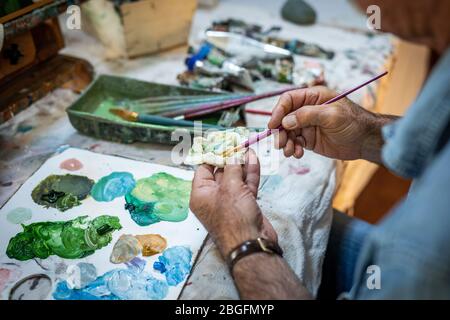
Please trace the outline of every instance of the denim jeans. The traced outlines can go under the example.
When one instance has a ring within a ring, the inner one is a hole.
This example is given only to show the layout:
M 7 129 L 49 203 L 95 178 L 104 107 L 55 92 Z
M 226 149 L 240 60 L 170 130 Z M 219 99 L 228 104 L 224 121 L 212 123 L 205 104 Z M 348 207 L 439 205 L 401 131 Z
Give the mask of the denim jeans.
M 367 235 L 371 232 L 374 227 L 366 222 L 356 218 L 351 217 L 335 210 L 325 257 L 322 272 L 322 281 L 318 293 L 318 299 L 336 299 L 341 293 L 350 291 L 353 284 L 354 272 L 361 248 Z

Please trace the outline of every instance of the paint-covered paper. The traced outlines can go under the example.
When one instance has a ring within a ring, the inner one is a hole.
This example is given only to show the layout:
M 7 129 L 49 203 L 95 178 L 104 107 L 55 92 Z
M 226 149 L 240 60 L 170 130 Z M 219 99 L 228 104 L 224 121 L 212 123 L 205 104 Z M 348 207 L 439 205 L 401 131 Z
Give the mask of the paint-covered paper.
M 46 161 L 22 186 L 0 211 L 0 299 L 177 299 L 188 277 L 196 257 L 206 236 L 206 231 L 188 207 L 188 202 L 193 172 L 185 170 L 112 156 L 99 154 L 84 150 L 70 148 Z M 115 245 L 120 238 L 134 240 Z

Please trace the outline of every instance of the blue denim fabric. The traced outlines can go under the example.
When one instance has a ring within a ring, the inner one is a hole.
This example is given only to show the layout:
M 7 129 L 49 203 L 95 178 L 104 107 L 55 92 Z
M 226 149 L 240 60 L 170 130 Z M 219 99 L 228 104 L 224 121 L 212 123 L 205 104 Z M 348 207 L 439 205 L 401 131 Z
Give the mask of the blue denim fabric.
M 368 235 L 358 260 L 355 274 L 354 285 L 348 297 L 358 299 L 450 299 L 450 152 L 450 144 L 447 145 L 426 171 L 420 181 L 411 192 L 407 199 L 395 209 L 393 213 Z M 369 289 L 367 285 L 368 274 L 366 268 L 371 265 L 376 265 L 380 267 L 381 283 L 381 289 Z
M 449 48 L 431 75 L 418 98 L 409 109 L 404 117 L 394 123 L 383 128 L 383 133 L 384 137 L 387 142 L 382 153 L 384 164 L 394 172 L 401 176 L 408 178 L 418 178 L 432 161 L 433 161 L 439 137 L 449 122 L 450 120 L 450 48 Z
M 350 290 L 353 284 L 353 278 L 357 261 L 365 239 L 370 232 L 374 229 L 374 226 L 360 219 L 354 218 L 340 212 L 335 211 L 333 215 L 333 219 L 326 253 L 322 270 L 322 280 L 318 295 L 318 299 L 336 299 L 342 292 L 346 292 Z
M 383 151 L 383 160 L 390 169 L 403 176 L 416 178 L 407 198 L 366 237 L 357 264 L 352 288 L 346 297 L 353 299 L 450 299 L 450 142 L 446 142 L 440 150 L 437 142 L 442 140 L 443 134 L 447 134 L 450 120 L 450 49 L 434 70 L 421 93 L 404 118 L 384 129 L 386 145 Z M 366 272 L 369 265 L 377 265 L 381 272 L 381 289 L 369 289 L 366 282 L 371 275 Z

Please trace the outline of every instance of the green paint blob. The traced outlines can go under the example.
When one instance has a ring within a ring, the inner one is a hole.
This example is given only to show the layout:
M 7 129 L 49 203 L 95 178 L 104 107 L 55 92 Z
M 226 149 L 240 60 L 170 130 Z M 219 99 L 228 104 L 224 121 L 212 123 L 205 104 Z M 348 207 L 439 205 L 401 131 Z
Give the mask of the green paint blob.
M 31 210 L 26 208 L 18 207 L 8 212 L 7 217 L 6 217 L 9 222 L 13 224 L 21 224 L 26 221 L 30 220 L 32 216 L 32 212 Z
M 50 175 L 36 186 L 32 192 L 32 198 L 34 202 L 47 208 L 52 207 L 61 211 L 65 211 L 81 204 L 81 200 L 85 199 L 89 194 L 94 183 L 94 181 L 84 176 L 67 174 L 65 175 Z
M 134 189 L 125 196 L 126 203 L 125 207 L 130 213 L 132 218 L 138 225 L 143 226 L 149 225 L 161 221 L 179 222 L 186 219 L 189 211 L 189 200 L 191 188 L 191 182 L 186 180 L 181 179 L 165 173 L 158 173 L 149 177 L 138 180 Z
M 63 258 L 72 259 L 82 258 L 92 254 L 97 250 L 109 244 L 112 239 L 112 232 L 121 229 L 119 218 L 107 215 L 103 215 L 89 221 L 88 216 L 82 216 L 72 220 L 66 221 L 33 223 L 29 225 L 22 225 L 24 230 L 10 239 L 6 253 L 9 258 L 23 261 L 35 258 L 45 259 L 51 255 L 56 255 Z

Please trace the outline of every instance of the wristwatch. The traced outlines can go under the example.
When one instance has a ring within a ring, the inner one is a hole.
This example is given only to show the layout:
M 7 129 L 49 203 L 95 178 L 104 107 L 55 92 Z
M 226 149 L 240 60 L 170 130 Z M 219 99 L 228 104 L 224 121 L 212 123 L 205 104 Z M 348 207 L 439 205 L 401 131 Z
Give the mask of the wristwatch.
M 250 240 L 246 241 L 232 250 L 228 257 L 227 263 L 232 273 L 233 268 L 237 261 L 251 254 L 264 252 L 270 254 L 276 254 L 282 257 L 283 256 L 283 252 L 279 245 L 272 241 L 260 237 L 254 240 Z

